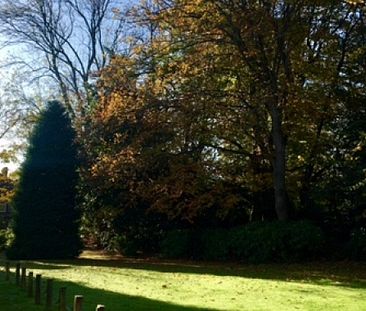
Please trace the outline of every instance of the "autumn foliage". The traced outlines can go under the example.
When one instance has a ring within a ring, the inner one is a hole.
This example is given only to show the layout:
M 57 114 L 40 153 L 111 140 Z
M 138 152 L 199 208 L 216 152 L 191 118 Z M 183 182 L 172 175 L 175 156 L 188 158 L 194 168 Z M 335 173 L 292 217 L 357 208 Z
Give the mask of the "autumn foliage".
M 140 3 L 128 16 L 141 29 L 142 37 L 135 44 L 132 55 L 115 55 L 106 69 L 102 71 L 98 83 L 98 101 L 85 120 L 89 130 L 84 135 L 86 159 L 82 172 L 83 180 L 82 191 L 85 195 L 84 214 L 86 227 L 96 228 L 102 238 L 109 241 L 114 236 L 149 236 L 158 239 L 168 230 L 191 227 L 230 227 L 258 220 L 310 219 L 336 236 L 365 225 L 365 113 L 365 42 L 364 7 L 357 2 L 331 1 L 213 1 L 194 0 L 161 1 Z

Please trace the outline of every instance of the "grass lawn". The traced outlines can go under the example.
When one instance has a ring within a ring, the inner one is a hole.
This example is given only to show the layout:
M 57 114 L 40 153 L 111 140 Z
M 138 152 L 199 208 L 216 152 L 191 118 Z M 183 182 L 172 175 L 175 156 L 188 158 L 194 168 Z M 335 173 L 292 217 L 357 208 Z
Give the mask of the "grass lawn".
M 1 278 L 0 283 L 0 310 L 19 311 L 44 311 L 44 306 L 35 306 L 32 299 L 27 299 L 24 293 L 18 288 L 14 284 L 10 285 L 4 281 L 3 275 L 0 275 Z
M 95 310 L 96 304 L 105 304 L 108 311 L 139 310 L 185 311 L 192 310 L 254 310 L 318 310 L 347 311 L 366 310 L 366 263 L 354 263 L 350 262 L 277 265 L 263 265 L 209 264 L 152 260 L 137 260 L 106 257 L 95 253 L 86 253 L 80 259 L 71 261 L 28 261 L 23 263 L 29 270 L 55 280 L 55 290 L 62 286 L 67 286 L 68 304 L 72 306 L 72 296 L 77 294 L 84 295 L 84 311 Z M 10 283 L 4 281 L 4 272 L 0 273 L 0 310 L 44 310 L 44 306 L 35 308 L 24 292 L 14 286 L 14 275 Z

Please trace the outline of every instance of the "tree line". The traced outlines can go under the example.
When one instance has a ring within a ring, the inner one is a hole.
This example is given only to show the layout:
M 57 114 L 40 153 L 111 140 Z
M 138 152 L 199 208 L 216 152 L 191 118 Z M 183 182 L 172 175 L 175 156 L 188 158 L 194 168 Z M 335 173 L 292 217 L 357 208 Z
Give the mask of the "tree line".
M 25 35 L 18 30 L 20 25 L 32 26 L 37 37 L 28 38 L 30 43 L 40 47 L 48 61 L 48 68 L 58 83 L 61 97 L 73 120 L 79 146 L 80 160 L 79 205 L 82 212 L 82 232 L 88 239 L 104 246 L 125 248 L 129 241 L 136 241 L 135 251 L 153 251 L 166 232 L 185 229 L 216 228 L 231 228 L 254 222 L 270 221 L 309 220 L 336 241 L 346 240 L 365 225 L 366 158 L 365 153 L 366 112 L 365 97 L 365 6 L 363 1 L 249 0 L 242 1 L 172 0 L 146 1 L 124 10 L 111 1 L 56 2 L 38 0 L 31 16 L 21 13 L 23 2 L 11 2 L 18 7 L 0 11 L 0 22 L 9 34 Z M 60 12 L 67 8 L 71 18 L 84 24 L 87 50 L 79 60 L 75 49 L 72 28 L 59 28 L 66 19 Z M 103 27 L 112 27 L 112 21 L 116 26 L 111 48 L 104 44 Z M 41 39 L 50 45 L 39 45 Z M 18 19 L 9 19 L 15 13 Z

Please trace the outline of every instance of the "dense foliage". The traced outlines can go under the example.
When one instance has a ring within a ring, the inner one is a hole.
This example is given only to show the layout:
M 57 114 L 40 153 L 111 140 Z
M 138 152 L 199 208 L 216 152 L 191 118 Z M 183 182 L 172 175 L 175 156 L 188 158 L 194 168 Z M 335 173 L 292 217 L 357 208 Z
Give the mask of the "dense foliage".
M 275 262 L 304 261 L 324 255 L 323 248 L 325 244 L 325 238 L 320 229 L 308 222 L 274 222 L 268 223 L 264 222 L 254 223 L 246 226 L 236 227 L 229 229 L 221 229 L 181 230 L 169 232 L 162 243 L 162 254 L 167 257 L 174 258 L 181 258 L 213 260 L 237 260 L 252 263 Z
M 255 221 L 292 220 L 310 220 L 324 231 L 330 244 L 343 247 L 351 237 L 351 232 L 365 227 L 366 164 L 365 160 L 366 104 L 365 84 L 366 54 L 364 6 L 356 1 L 250 1 L 157 0 L 138 4 L 129 16 L 140 30 L 130 55 L 114 55 L 109 66 L 99 73 L 97 102 L 84 121 L 89 130 L 84 135 L 85 161 L 82 171 L 82 186 L 85 233 L 106 244 L 133 245 L 133 251 L 155 251 L 166 231 L 204 228 L 222 228 L 223 235 L 228 229 Z M 256 238 L 265 243 L 275 243 L 274 249 L 287 242 L 307 246 L 293 255 L 313 253 L 309 248 L 316 235 L 307 237 L 307 230 L 296 233 L 302 237 L 295 241 L 289 238 L 285 224 L 276 224 L 269 232 L 276 232 L 274 240 L 261 228 Z M 221 240 L 218 230 L 211 236 L 213 245 Z M 191 237 L 186 233 L 182 239 L 187 243 Z M 257 255 L 266 258 L 270 255 Z
M 349 257 L 356 260 L 366 260 L 366 232 L 365 228 L 361 228 L 361 229 L 354 230 L 351 234 L 351 238 L 347 245 L 347 254 L 349 254 Z
M 0 229 L 0 251 L 4 251 L 5 250 L 10 246 L 13 241 L 14 237 L 12 230 L 9 228 L 7 229 Z
M 5 250 L 6 246 L 7 240 L 5 232 L 5 230 L 0 230 L 0 251 L 1 251 Z
M 176 0 L 155 0 L 138 2 L 128 12 L 109 1 L 86 1 L 79 6 L 75 0 L 62 4 L 49 0 L 37 3 L 31 15 L 24 14 L 23 6 L 4 9 L 2 20 L 8 32 L 24 38 L 25 33 L 16 27 L 23 22 L 28 28 L 34 17 L 40 23 L 32 38 L 25 35 L 31 46 L 38 42 L 42 51 L 47 55 L 51 72 L 59 83 L 65 106 L 71 111 L 81 155 L 79 193 L 82 216 L 81 232 L 86 241 L 111 250 L 116 249 L 128 254 L 164 252 L 197 258 L 216 259 L 234 258 L 251 261 L 292 260 L 320 255 L 320 245 L 326 242 L 328 253 L 348 254 L 351 258 L 363 258 L 364 232 L 366 225 L 366 102 L 365 84 L 366 54 L 365 1 L 254 0 L 236 1 Z M 79 54 L 73 43 L 74 28 L 69 29 L 69 35 L 63 38 L 62 26 L 68 19 L 82 22 L 80 32 L 85 34 L 85 54 Z M 120 26 L 125 23 L 131 26 L 122 49 L 107 48 L 102 33 L 103 28 L 113 29 L 111 44 L 116 47 L 122 33 Z M 14 204 L 21 206 L 21 193 L 29 190 L 35 199 L 37 184 L 24 188 L 22 183 Z M 189 245 L 198 240 L 200 256 Z M 75 174 L 70 172 L 70 187 L 74 187 Z M 70 15 L 60 16 L 62 8 L 67 8 Z M 27 158 L 22 179 L 27 178 Z M 63 175 L 54 170 L 60 181 L 65 179 Z M 28 227 L 25 222 L 15 228 Z M 70 218 L 74 217 L 74 210 L 70 210 Z
M 75 134 L 71 126 L 70 120 L 64 108 L 57 102 L 50 102 L 47 108 L 42 114 L 30 140 L 30 144 L 26 155 L 26 159 L 22 167 L 20 179 L 14 199 L 14 206 L 16 214 L 13 227 L 15 239 L 7 253 L 8 257 L 20 259 L 41 258 L 70 258 L 78 255 L 81 246 L 78 234 L 78 213 L 76 209 L 76 187 L 78 176 L 76 171 L 78 164 L 76 147 L 74 142 Z
M 6 168 L 3 168 L 0 174 L 0 230 L 4 228 L 4 230 L 8 228 L 11 216 L 11 212 L 10 203 L 12 198 L 14 194 L 15 183 L 16 181 L 8 175 L 8 168 L 4 167 Z

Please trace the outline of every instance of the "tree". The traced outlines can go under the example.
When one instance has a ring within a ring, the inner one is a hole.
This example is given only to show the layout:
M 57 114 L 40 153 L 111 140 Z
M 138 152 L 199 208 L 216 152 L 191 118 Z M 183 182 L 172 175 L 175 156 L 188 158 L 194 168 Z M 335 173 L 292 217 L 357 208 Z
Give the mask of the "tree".
M 362 153 L 350 150 L 363 147 L 362 129 L 357 129 L 357 138 L 352 137 L 352 142 L 346 142 L 345 120 L 354 124 L 349 101 L 354 95 L 359 101 L 355 115 L 360 115 L 364 101 L 364 48 L 364 13 L 362 7 L 342 1 L 253 1 L 157 0 L 152 6 L 149 0 L 137 8 L 135 18 L 151 37 L 138 47 L 133 58 L 115 57 L 100 76 L 99 101 L 90 119 L 91 138 L 88 148 L 91 152 L 87 180 L 92 182 L 89 189 L 93 203 L 113 217 L 129 208 L 135 208 L 136 198 L 143 199 L 143 209 L 162 211 L 171 218 L 184 219 L 195 225 L 201 213 L 210 218 L 216 209 L 226 217 L 230 210 L 240 209 L 240 224 L 253 220 L 266 220 L 305 217 L 304 209 L 321 208 L 323 204 L 332 209 L 333 202 L 316 199 L 314 192 L 334 193 L 331 176 L 343 177 L 346 172 L 350 178 L 348 185 L 362 192 L 364 184 L 354 185 L 351 181 L 362 181 L 363 173 L 351 174 L 338 168 L 340 158 L 347 167 L 347 159 L 355 160 Z
M 15 180 L 9 177 L 8 174 L 8 169 L 9 168 L 5 167 L 1 170 L 0 175 L 0 209 L 2 209 L 3 214 L 3 217 L 0 217 L 0 229 L 3 229 L 8 227 L 10 218 L 10 202 L 14 194 L 14 190 Z
M 277 218 L 284 221 L 290 217 L 289 202 L 290 192 L 298 192 L 294 185 L 303 184 L 303 197 L 308 196 L 309 183 L 326 168 L 326 164 L 321 162 L 325 157 L 317 157 L 319 153 L 331 159 L 331 150 L 326 146 L 335 139 L 329 128 L 330 124 L 340 116 L 343 102 L 335 91 L 337 85 L 343 80 L 355 79 L 346 74 L 346 66 L 351 59 L 351 41 L 362 39 L 361 31 L 355 35 L 355 29 L 363 27 L 363 11 L 361 6 L 354 3 L 326 1 L 313 2 L 309 1 L 180 1 L 157 1 L 158 7 L 154 12 L 147 7 L 144 20 L 156 22 L 161 35 L 156 36 L 152 54 L 170 59 L 166 68 L 161 60 L 155 62 L 157 71 L 163 71 L 162 79 L 170 98 L 175 100 L 175 107 L 188 97 L 193 107 L 206 101 L 205 113 L 211 110 L 210 141 L 206 141 L 223 159 L 232 158 L 236 154 L 236 163 L 243 163 L 243 176 L 250 166 L 270 170 Z M 183 77 L 191 82 L 192 86 L 187 89 L 179 85 Z M 175 74 L 169 74 L 169 68 L 174 68 Z M 300 181 L 298 175 L 304 175 Z
M 78 213 L 76 209 L 76 186 L 78 178 L 77 169 L 78 164 L 76 147 L 74 143 L 75 133 L 71 126 L 70 120 L 65 110 L 58 101 L 49 102 L 47 109 L 42 113 L 38 123 L 35 127 L 21 172 L 21 176 L 14 200 L 15 215 L 14 226 L 15 240 L 8 253 L 9 258 L 69 258 L 77 256 L 80 251 L 81 245 L 78 233 Z
M 36 52 L 36 61 L 32 63 L 32 58 L 29 54 L 12 62 L 25 68 L 31 72 L 30 76 L 34 79 L 46 78 L 56 81 L 64 104 L 71 114 L 83 114 L 94 98 L 93 85 L 95 74 L 107 64 L 110 56 L 121 48 L 121 35 L 124 29 L 124 21 L 120 16 L 120 10 L 114 7 L 122 5 L 118 1 L 104 0 L 70 0 L 66 1 L 46 0 L 17 1 L 0 0 L 0 28 L 5 38 L 5 45 L 10 46 L 26 45 Z M 40 52 L 45 62 L 39 61 Z
M 5 79 L 0 81 L 0 120 L 2 121 L 0 125 L 0 140 L 5 140 L 6 149 L 0 152 L 0 157 L 5 163 L 18 161 L 20 155 L 24 153 L 26 148 L 26 143 L 44 105 L 47 101 L 55 98 L 47 96 L 41 92 L 45 89 L 44 85 L 36 87 L 32 84 L 32 90 L 29 92 L 29 86 L 21 75 L 15 75 L 10 79 Z
M 6 95 L 1 94 L 0 107 L 0 137 L 12 134 L 18 139 L 19 131 L 28 131 L 33 124 L 28 123 L 40 112 L 36 106 L 38 95 L 33 92 L 36 83 L 42 83 L 42 99 L 46 96 L 48 100 L 59 100 L 66 106 L 79 137 L 80 146 L 84 144 L 82 135 L 87 129 L 87 124 L 83 123 L 83 117 L 91 109 L 96 98 L 94 84 L 101 69 L 108 64 L 110 57 L 115 53 L 128 53 L 128 46 L 125 42 L 124 37 L 126 33 L 125 20 L 122 12 L 124 4 L 122 0 L 70 0 L 66 1 L 50 0 L 0 0 L 0 16 L 1 46 L 12 55 L 0 62 L 5 68 L 15 69 L 3 73 L 3 77 L 13 71 L 23 79 L 15 84 L 16 88 L 9 89 L 8 85 L 4 86 L 4 90 L 9 90 Z M 25 82 L 29 83 L 24 90 L 24 94 L 20 93 L 18 87 Z

